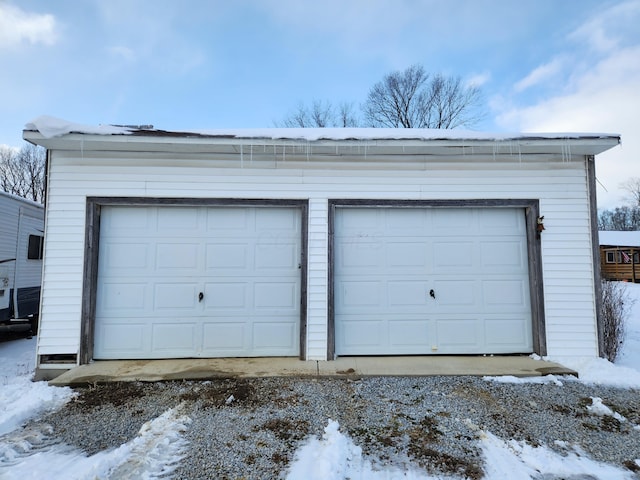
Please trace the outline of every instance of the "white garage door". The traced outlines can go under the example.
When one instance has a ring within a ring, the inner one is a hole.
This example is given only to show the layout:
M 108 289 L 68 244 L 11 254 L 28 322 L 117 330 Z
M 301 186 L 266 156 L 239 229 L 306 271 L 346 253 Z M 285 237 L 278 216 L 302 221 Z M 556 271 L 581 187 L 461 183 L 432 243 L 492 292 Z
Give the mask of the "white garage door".
M 346 355 L 524 353 L 532 352 L 532 330 L 524 210 L 515 208 L 380 208 L 343 207 L 335 209 L 335 244 L 334 294 L 336 355 Z
M 257 356 L 295 356 L 299 355 L 301 227 L 300 209 L 281 207 L 105 207 L 101 210 L 98 280 L 94 345 L 94 359 L 109 359 Z

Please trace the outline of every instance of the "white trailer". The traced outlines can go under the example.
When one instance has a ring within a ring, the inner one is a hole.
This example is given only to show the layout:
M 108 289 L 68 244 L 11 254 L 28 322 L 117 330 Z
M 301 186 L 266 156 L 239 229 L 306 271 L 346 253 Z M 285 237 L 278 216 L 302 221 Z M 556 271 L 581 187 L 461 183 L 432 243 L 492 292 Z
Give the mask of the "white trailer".
M 44 221 L 44 207 L 38 203 L 4 192 L 0 192 L 0 333 L 32 329 L 36 332 L 39 310 L 43 257 Z

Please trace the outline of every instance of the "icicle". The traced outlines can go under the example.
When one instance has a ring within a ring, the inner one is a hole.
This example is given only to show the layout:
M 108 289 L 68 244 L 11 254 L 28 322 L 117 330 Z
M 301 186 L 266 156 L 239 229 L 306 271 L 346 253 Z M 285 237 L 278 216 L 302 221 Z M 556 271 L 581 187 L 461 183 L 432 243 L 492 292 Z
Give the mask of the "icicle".
M 518 155 L 520 166 L 522 163 L 522 158 L 521 145 L 522 144 L 518 143 Z

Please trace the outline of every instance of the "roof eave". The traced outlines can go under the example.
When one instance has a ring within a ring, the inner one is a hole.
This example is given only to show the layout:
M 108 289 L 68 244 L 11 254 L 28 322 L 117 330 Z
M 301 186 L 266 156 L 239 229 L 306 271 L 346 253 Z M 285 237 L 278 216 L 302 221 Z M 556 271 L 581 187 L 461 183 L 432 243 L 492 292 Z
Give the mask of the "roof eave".
M 34 130 L 23 130 L 23 138 L 27 141 L 52 150 L 115 151 L 151 151 L 172 152 L 229 153 L 245 146 L 269 146 L 286 148 L 305 145 L 311 149 L 355 146 L 362 147 L 362 156 L 377 154 L 407 155 L 419 153 L 428 154 L 445 149 L 453 154 L 470 155 L 482 151 L 497 155 L 558 154 L 563 156 L 582 155 L 597 155 L 620 144 L 620 136 L 612 134 L 543 134 L 539 136 L 527 134 L 495 138 L 478 136 L 478 138 L 438 138 L 436 134 L 431 138 L 421 138 L 418 134 L 414 139 L 403 130 L 400 138 L 390 138 L 388 129 L 380 138 L 320 138 L 313 140 L 284 135 L 284 129 L 273 129 L 273 135 L 244 135 L 242 130 L 233 131 L 173 132 L 157 130 L 137 130 L 126 133 L 102 134 L 75 132 L 48 138 Z M 350 152 L 348 156 L 359 156 L 355 152 Z

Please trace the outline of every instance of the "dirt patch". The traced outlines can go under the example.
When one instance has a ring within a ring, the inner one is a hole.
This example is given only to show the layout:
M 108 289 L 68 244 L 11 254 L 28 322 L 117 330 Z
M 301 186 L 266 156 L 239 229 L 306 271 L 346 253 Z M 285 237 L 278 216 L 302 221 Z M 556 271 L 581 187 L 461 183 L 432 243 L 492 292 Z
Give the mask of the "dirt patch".
M 297 441 L 301 440 L 307 436 L 309 432 L 309 423 L 304 420 L 295 420 L 295 421 L 284 419 L 279 419 L 277 418 L 266 421 L 261 427 L 257 427 L 256 429 L 263 429 L 271 431 L 278 439 L 286 441 L 291 440 Z
M 91 386 L 85 389 L 79 390 L 80 394 L 70 404 L 70 408 L 76 408 L 81 411 L 91 409 L 109 404 L 118 407 L 129 403 L 146 396 L 145 390 L 139 383 L 133 382 L 118 382 L 108 384 Z
M 423 467 L 427 468 L 431 471 L 434 468 L 446 474 L 458 475 L 473 480 L 478 480 L 483 478 L 484 474 L 481 466 L 474 462 L 447 454 L 428 447 L 426 448 L 415 447 L 411 449 L 410 453 Z
M 180 395 L 181 401 L 194 402 L 199 402 L 206 408 L 218 408 L 228 406 L 239 406 L 237 405 L 249 406 L 257 404 L 258 400 L 255 387 L 249 381 L 238 379 L 219 379 L 189 390 Z

